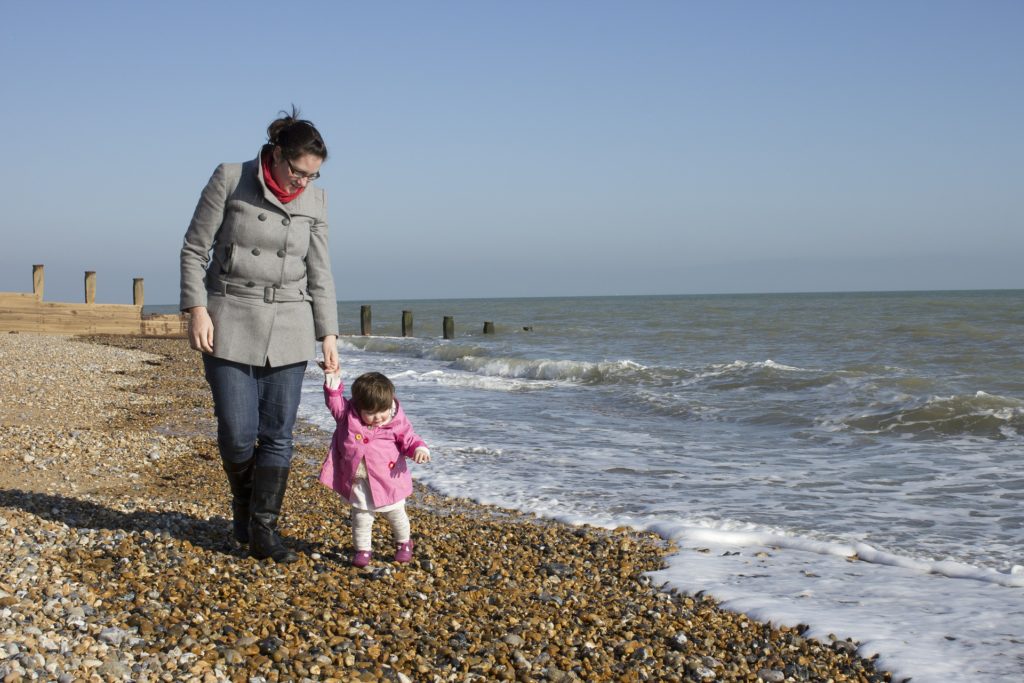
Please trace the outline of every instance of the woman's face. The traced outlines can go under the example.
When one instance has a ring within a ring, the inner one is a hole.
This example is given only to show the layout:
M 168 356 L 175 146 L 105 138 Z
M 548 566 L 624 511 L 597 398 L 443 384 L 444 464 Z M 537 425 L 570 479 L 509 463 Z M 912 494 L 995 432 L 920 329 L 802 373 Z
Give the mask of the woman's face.
M 315 155 L 306 154 L 294 160 L 289 160 L 285 158 L 280 147 L 275 147 L 273 153 L 273 163 L 271 167 L 271 172 L 278 185 L 286 192 L 290 194 L 306 186 L 318 177 L 323 160 Z

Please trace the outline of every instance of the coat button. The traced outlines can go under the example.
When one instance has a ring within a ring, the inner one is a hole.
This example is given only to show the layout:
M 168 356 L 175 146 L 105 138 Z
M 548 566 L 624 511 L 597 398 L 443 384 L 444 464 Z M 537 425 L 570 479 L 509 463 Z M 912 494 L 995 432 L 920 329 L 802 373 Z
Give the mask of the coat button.
M 288 226 L 289 224 L 290 226 L 290 219 L 288 218 L 284 218 L 282 221 L 282 225 Z
M 356 434 L 355 437 L 355 439 L 361 441 L 363 437 L 362 436 L 361 434 Z
M 390 469 L 394 469 L 395 465 L 395 463 L 396 462 L 392 461 L 388 463 L 388 468 Z
M 256 256 L 260 255 L 261 252 L 259 248 L 254 248 L 251 253 Z
M 260 213 L 258 216 L 258 220 L 262 221 L 266 221 L 267 219 L 267 214 L 265 213 Z
M 277 256 L 281 258 L 285 257 L 286 253 L 287 252 L 283 249 L 277 251 Z

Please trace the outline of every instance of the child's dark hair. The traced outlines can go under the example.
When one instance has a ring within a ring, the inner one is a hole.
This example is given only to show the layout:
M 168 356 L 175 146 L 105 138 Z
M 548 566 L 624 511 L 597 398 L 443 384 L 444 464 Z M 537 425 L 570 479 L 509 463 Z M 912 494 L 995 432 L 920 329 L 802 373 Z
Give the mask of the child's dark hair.
M 327 149 L 321 135 L 312 122 L 299 118 L 299 111 L 293 104 L 290 114 L 284 111 L 280 112 L 281 116 L 270 124 L 267 131 L 268 135 L 268 145 L 279 146 L 285 159 L 290 160 L 295 160 L 307 154 L 317 157 L 323 161 L 327 159 Z
M 378 372 L 369 372 L 358 377 L 353 383 L 351 388 L 353 400 L 359 410 L 374 413 L 389 410 L 392 406 L 395 393 L 395 388 L 392 382 L 384 375 Z

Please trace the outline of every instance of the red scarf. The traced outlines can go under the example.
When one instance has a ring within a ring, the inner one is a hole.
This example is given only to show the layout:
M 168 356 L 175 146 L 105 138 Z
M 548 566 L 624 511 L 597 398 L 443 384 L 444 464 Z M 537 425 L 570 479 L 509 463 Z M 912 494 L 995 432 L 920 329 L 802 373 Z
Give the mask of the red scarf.
M 270 161 L 272 157 L 272 148 L 261 152 L 261 162 L 264 180 L 266 186 L 282 204 L 286 204 L 296 198 L 304 191 L 305 187 L 300 186 L 297 190 L 292 193 L 288 193 L 278 185 L 274 178 L 270 168 Z

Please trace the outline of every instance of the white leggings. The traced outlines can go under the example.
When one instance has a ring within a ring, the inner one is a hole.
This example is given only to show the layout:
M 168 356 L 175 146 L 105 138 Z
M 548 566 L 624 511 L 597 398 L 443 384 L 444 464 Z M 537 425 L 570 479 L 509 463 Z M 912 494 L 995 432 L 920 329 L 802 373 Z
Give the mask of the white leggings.
M 351 507 L 351 519 L 354 545 L 357 551 L 370 551 L 372 548 L 371 533 L 376 512 Z M 388 521 L 391 525 L 393 539 L 396 544 L 407 542 L 410 538 L 410 524 L 403 500 L 400 505 L 391 510 L 380 512 Z

